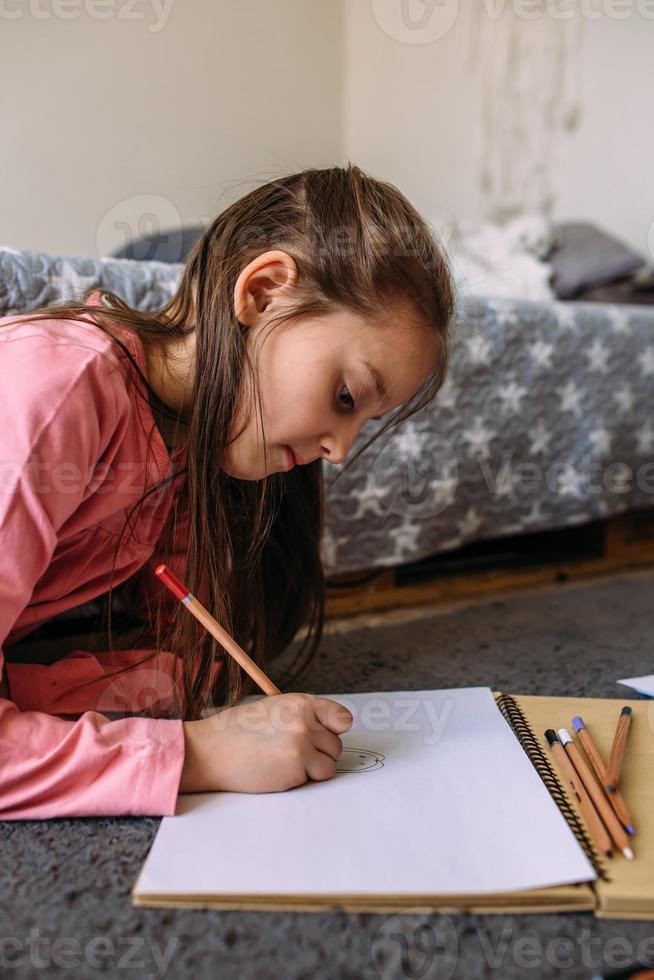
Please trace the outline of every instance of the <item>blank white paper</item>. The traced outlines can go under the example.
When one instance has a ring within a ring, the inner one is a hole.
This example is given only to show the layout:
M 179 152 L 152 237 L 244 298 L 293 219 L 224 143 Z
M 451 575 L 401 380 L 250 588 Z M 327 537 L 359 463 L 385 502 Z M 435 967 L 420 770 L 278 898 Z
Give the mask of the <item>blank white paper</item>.
M 175 816 L 164 817 L 133 893 L 229 896 L 394 895 L 482 893 L 529 889 L 595 879 L 595 872 L 548 791 L 496 705 L 490 688 L 459 689 L 324 695 L 346 705 L 354 715 L 353 727 L 342 738 L 341 771 L 327 781 L 313 781 L 279 793 L 216 793 L 179 795 Z
M 649 697 L 654 697 L 654 674 L 620 679 L 616 682 L 631 687 L 638 692 Z

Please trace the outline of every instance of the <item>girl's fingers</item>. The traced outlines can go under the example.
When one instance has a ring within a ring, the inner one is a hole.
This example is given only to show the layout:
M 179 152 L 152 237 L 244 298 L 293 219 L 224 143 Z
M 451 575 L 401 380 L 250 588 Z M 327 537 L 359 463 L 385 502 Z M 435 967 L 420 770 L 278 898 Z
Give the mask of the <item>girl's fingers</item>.
M 342 751 L 342 740 L 334 733 L 325 729 L 321 732 L 317 732 L 312 735 L 312 742 L 316 749 L 329 756 L 336 762 L 340 756 Z
M 310 779 L 323 781 L 331 778 L 335 772 L 335 761 L 332 756 L 316 749 L 310 752 L 309 758 L 305 766 L 306 772 Z
M 353 717 L 350 711 L 346 707 L 331 699 L 314 696 L 314 709 L 317 720 L 327 729 L 338 734 L 347 731 L 351 728 L 353 721 Z

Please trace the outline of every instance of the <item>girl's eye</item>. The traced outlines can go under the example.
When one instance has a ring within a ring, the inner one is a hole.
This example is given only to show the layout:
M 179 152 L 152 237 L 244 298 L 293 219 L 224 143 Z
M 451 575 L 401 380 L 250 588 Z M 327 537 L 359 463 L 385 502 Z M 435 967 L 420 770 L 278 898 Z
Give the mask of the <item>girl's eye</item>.
M 346 396 L 350 401 L 351 404 L 348 406 L 351 410 L 355 408 L 355 403 L 353 398 L 348 388 L 344 385 L 341 390 L 339 397 L 339 402 L 341 398 L 344 391 L 347 393 Z

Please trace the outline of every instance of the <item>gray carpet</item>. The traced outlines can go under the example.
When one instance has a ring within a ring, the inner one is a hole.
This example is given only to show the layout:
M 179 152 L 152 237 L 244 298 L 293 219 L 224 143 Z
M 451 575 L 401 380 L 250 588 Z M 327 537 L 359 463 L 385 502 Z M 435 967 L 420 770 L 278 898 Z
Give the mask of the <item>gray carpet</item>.
M 599 965 L 619 967 L 632 955 L 654 964 L 654 922 L 601 921 L 588 914 L 509 916 L 380 915 L 218 912 L 209 910 L 139 909 L 132 907 L 128 893 L 159 825 L 156 818 L 110 818 L 0 823 L 0 975 L 18 977 L 141 977 L 312 980 L 332 978 L 499 978 L 591 977 Z M 653 672 L 652 625 L 654 573 L 631 576 L 497 599 L 382 628 L 358 628 L 326 637 L 304 689 L 316 693 L 371 691 L 483 685 L 515 693 L 638 697 L 615 683 L 615 678 Z

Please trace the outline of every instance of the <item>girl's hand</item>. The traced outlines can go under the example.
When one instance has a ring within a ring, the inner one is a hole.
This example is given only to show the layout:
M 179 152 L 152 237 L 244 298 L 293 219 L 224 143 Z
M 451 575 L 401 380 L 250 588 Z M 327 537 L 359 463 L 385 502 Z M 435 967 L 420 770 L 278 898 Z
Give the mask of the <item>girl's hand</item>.
M 246 792 L 270 792 L 286 790 L 304 783 L 307 779 L 326 780 L 334 776 L 336 764 L 342 750 L 342 739 L 338 736 L 351 728 L 353 717 L 349 710 L 334 700 L 303 693 L 290 693 L 263 697 L 220 710 L 209 717 L 184 723 L 185 757 L 179 792 L 225 791 Z

